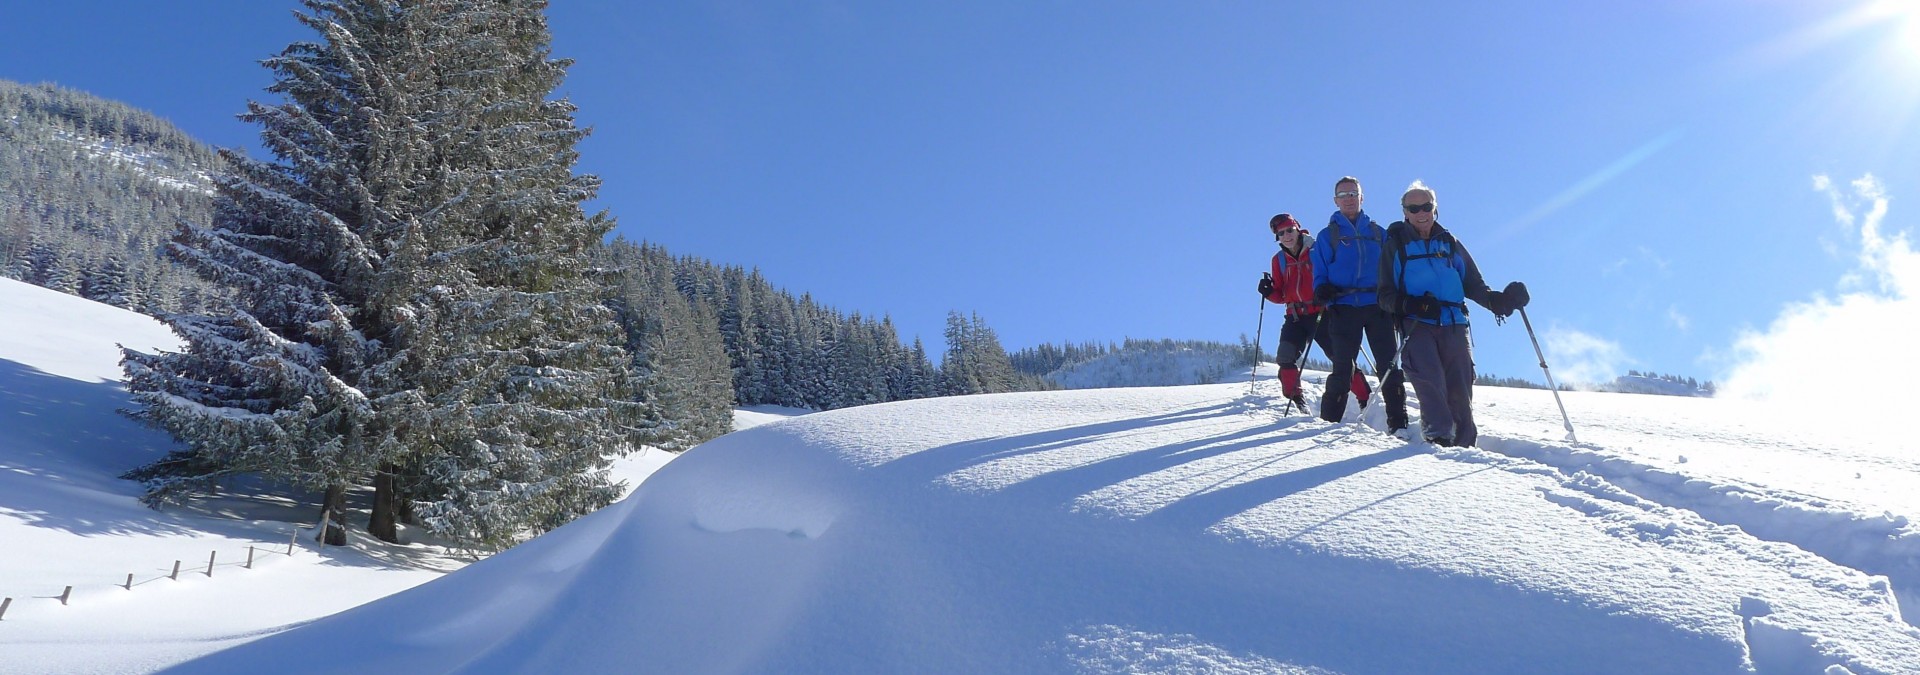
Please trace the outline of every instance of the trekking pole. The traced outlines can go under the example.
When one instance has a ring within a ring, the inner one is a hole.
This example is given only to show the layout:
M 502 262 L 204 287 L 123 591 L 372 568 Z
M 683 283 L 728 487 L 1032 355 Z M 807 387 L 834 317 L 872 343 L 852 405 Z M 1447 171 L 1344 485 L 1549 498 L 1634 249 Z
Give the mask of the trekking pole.
M 1294 362 L 1296 369 L 1303 368 L 1305 363 L 1309 358 L 1314 345 L 1321 319 L 1324 315 L 1324 311 L 1315 315 L 1314 325 L 1307 334 L 1307 343 L 1300 354 Z
M 1253 396 L 1257 375 L 1257 367 L 1261 356 L 1263 356 L 1262 335 L 1264 323 L 1264 308 L 1267 303 L 1267 298 L 1263 294 L 1260 299 L 1259 320 L 1256 331 L 1255 352 L 1253 363 L 1250 367 L 1249 388 L 1249 396 Z M 1263 279 L 1270 279 L 1272 274 L 1263 272 Z
M 1540 361 L 1538 365 L 1542 368 L 1563 418 L 1563 422 L 1568 433 L 1568 439 L 1573 442 L 1578 442 L 1574 429 L 1560 396 L 1556 385 L 1552 377 L 1548 366 L 1524 308 L 1524 307 L 1518 309 L 1537 355 Z
M 1402 370 L 1402 362 L 1406 345 L 1410 338 L 1411 329 L 1403 329 L 1402 321 L 1396 319 L 1394 328 L 1398 336 L 1396 348 L 1390 369 L 1382 377 L 1382 387 L 1385 387 L 1385 378 L 1396 372 L 1402 372 L 1403 384 L 1406 379 Z

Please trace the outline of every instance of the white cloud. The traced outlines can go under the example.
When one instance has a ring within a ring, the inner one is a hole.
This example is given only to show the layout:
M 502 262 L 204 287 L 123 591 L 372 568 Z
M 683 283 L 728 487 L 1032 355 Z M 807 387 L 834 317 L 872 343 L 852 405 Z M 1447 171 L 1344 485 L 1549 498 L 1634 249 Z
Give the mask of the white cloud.
M 1576 386 L 1610 382 L 1624 371 L 1622 367 L 1632 361 L 1619 344 L 1575 329 L 1554 327 L 1545 332 L 1542 348 L 1547 354 L 1551 370 L 1557 374 L 1558 383 Z
M 1680 331 L 1684 333 L 1690 331 L 1691 320 L 1688 316 L 1680 312 L 1677 306 L 1669 306 L 1667 313 L 1668 320 Z
M 1718 389 L 1722 395 L 1810 406 L 1812 410 L 1848 410 L 1875 413 L 1894 412 L 1912 400 L 1911 383 L 1920 377 L 1920 361 L 1912 358 L 1910 345 L 1920 327 L 1920 258 L 1903 231 L 1889 236 L 1882 230 L 1889 200 L 1881 183 L 1870 174 L 1850 183 L 1846 192 L 1826 176 L 1814 176 L 1814 187 L 1832 200 L 1834 220 L 1860 241 L 1855 268 L 1837 281 L 1835 297 L 1824 294 L 1786 305 L 1766 329 L 1743 331 L 1732 348 L 1735 364 Z

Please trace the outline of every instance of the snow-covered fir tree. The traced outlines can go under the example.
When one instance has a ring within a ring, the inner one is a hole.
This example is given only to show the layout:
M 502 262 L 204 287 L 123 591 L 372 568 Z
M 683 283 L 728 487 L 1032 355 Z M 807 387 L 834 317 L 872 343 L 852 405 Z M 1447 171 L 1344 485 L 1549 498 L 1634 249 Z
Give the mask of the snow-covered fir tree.
M 272 164 L 225 151 L 230 172 L 219 179 L 214 218 L 208 227 L 183 222 L 168 252 L 210 279 L 239 290 L 225 313 L 165 317 L 188 345 L 183 353 L 148 354 L 128 351 L 124 361 L 134 399 L 143 406 L 134 416 L 173 433 L 187 447 L 129 475 L 147 480 L 149 503 L 161 503 L 213 487 L 225 476 L 250 473 L 326 492 L 323 508 L 338 515 L 348 488 L 361 483 L 400 451 L 365 387 L 370 370 L 385 356 L 379 312 L 372 305 L 380 275 L 382 234 L 395 226 L 395 195 L 381 193 L 381 185 L 405 178 L 381 175 L 384 138 L 368 120 L 381 115 L 378 103 L 407 97 L 395 69 L 405 58 L 394 50 L 414 31 L 395 6 L 380 2 L 310 3 L 314 13 L 301 18 L 325 38 L 322 42 L 296 43 L 265 63 L 278 79 L 269 90 L 286 98 L 279 107 L 252 103 L 243 118 L 261 126 L 261 140 L 281 161 Z
M 580 211 L 598 181 L 572 173 L 580 131 L 567 102 L 548 100 L 568 63 L 550 58 L 543 3 L 529 0 L 309 0 L 302 20 L 323 39 L 295 44 L 268 62 L 285 103 L 248 109 L 276 163 L 225 153 L 233 171 L 220 182 L 217 212 L 211 227 L 184 226 L 171 251 L 208 276 L 241 289 L 230 313 L 169 318 L 190 345 L 184 353 L 126 356 L 141 417 L 174 433 L 188 448 L 140 471 L 158 501 L 236 473 L 253 473 L 327 491 L 326 505 L 338 514 L 346 488 L 372 482 L 377 492 L 369 530 L 391 540 L 397 519 L 410 518 L 481 549 L 505 546 L 605 505 L 618 493 L 604 472 L 609 458 L 634 448 L 658 421 L 642 400 L 620 332 L 591 274 L 593 253 L 612 222 Z
M 429 146 L 421 156 L 423 210 L 411 214 L 409 235 L 393 268 L 406 315 L 396 380 L 415 384 L 404 410 L 409 460 L 397 468 L 419 519 L 432 529 L 490 549 L 511 545 L 611 503 L 620 493 L 605 471 L 611 459 L 657 439 L 659 412 L 647 405 L 614 313 L 601 302 L 606 279 L 597 274 L 596 254 L 613 222 L 603 214 L 587 216 L 580 206 L 598 190 L 598 178 L 573 173 L 577 143 L 587 132 L 574 124 L 572 103 L 550 98 L 571 62 L 550 57 L 551 33 L 538 0 L 424 0 L 404 5 L 434 25 L 421 49 L 435 81 L 416 124 L 428 130 Z

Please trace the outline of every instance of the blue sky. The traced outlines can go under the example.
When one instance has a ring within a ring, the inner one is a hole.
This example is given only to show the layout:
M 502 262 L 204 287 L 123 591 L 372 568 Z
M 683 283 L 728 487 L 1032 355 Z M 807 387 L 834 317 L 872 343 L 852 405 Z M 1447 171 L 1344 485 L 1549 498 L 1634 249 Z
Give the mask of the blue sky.
M 550 8 L 557 55 L 578 61 L 563 89 L 595 132 L 582 146 L 582 169 L 606 181 L 595 207 L 611 210 L 622 234 L 723 263 L 759 267 L 772 281 L 846 311 L 885 315 L 936 350 L 947 311 L 980 312 L 1011 350 L 1044 342 L 1170 337 L 1229 341 L 1255 333 L 1260 301 L 1251 288 L 1273 250 L 1266 219 L 1286 210 L 1317 229 L 1333 211 L 1332 183 L 1344 173 L 1363 179 L 1370 213 L 1385 224 L 1398 218 L 1397 195 L 1417 177 L 1437 189 L 1442 221 L 1472 250 L 1490 282 L 1527 281 L 1535 301 L 1530 312 L 1558 376 L 1607 376 L 1631 368 L 1711 378 L 1782 378 L 1825 365 L 1763 354 L 1857 351 L 1882 364 L 1911 325 L 1912 292 L 1907 198 L 1920 189 L 1920 2 L 1787 0 L 1572 3 L 719 2 L 561 1 Z M 296 2 L 231 0 L 161 3 L 83 1 L 9 4 L 0 11 L 0 78 L 73 87 L 154 111 L 216 146 L 252 146 L 255 130 L 232 119 L 270 80 L 254 62 L 309 34 L 290 18 Z M 1522 327 L 1475 322 L 1480 371 L 1538 379 L 1540 372 Z M 1825 309 L 1863 312 L 1860 321 L 1796 321 Z M 1271 350 L 1280 316 L 1268 312 L 1265 346 Z

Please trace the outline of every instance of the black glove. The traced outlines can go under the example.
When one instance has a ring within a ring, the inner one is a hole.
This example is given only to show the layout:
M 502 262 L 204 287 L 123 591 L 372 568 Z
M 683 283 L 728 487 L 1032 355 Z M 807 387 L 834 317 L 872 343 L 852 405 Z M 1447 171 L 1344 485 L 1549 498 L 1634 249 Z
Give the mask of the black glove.
M 1511 303 L 1512 297 L 1500 291 L 1489 291 L 1487 306 L 1497 318 L 1504 319 L 1511 315 L 1515 309 Z
M 1522 282 L 1513 281 L 1506 286 L 1503 292 L 1507 299 L 1508 307 L 1510 312 L 1526 307 L 1530 300 L 1530 296 L 1526 287 Z
M 1337 287 L 1331 284 L 1322 284 L 1315 287 L 1313 297 L 1316 304 L 1326 305 L 1329 304 L 1338 297 L 1338 291 Z
M 1408 298 L 1403 302 L 1404 314 L 1415 317 L 1437 321 L 1441 318 L 1443 306 L 1431 293 L 1423 296 Z
M 1270 276 L 1264 276 L 1258 281 L 1257 289 L 1262 297 L 1270 296 L 1273 288 Z

